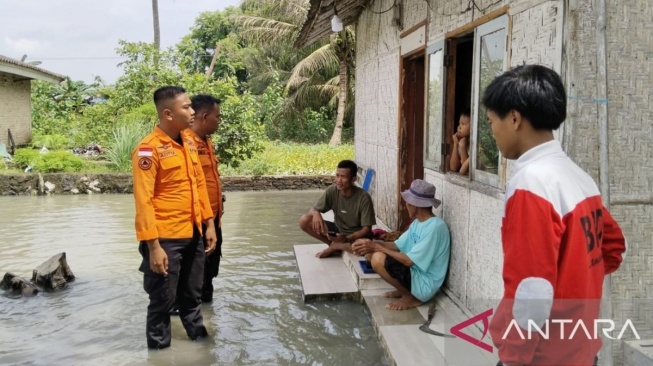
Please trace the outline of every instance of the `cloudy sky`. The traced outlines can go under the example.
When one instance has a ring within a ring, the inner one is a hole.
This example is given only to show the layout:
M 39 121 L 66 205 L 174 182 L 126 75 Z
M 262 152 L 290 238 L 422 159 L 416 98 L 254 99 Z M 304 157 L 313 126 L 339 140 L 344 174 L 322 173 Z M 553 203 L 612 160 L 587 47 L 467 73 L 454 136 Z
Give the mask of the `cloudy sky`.
M 123 72 L 116 65 L 122 60 L 114 53 L 119 40 L 153 42 L 152 17 L 151 0 L 0 0 L 0 54 L 20 60 L 23 55 L 27 55 L 26 61 L 37 60 L 42 61 L 41 67 L 54 72 L 70 76 L 74 80 L 92 81 L 95 76 L 99 76 L 108 83 L 112 83 Z M 159 0 L 159 15 L 161 30 L 161 44 L 163 48 L 173 45 L 188 33 L 195 19 L 201 12 L 220 10 L 228 6 L 240 4 L 240 0 Z

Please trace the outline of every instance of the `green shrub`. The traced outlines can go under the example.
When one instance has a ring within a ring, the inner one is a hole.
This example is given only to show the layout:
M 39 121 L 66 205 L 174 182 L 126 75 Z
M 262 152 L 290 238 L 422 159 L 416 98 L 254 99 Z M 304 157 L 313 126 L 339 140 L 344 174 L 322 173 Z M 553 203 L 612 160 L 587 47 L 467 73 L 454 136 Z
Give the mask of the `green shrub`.
M 244 160 L 251 158 L 263 149 L 264 126 L 256 121 L 257 100 L 250 94 L 246 93 L 238 97 L 229 97 L 225 99 L 221 106 L 221 112 L 222 116 L 220 126 L 212 138 L 216 148 L 216 152 L 221 162 L 236 167 Z
M 60 134 L 51 134 L 47 135 L 43 134 L 34 134 L 31 141 L 30 145 L 35 148 L 41 148 L 44 146 L 51 150 L 57 150 L 64 149 L 72 147 L 70 138 L 68 136 Z
M 122 172 L 131 172 L 131 154 L 138 144 L 150 131 L 148 125 L 148 121 L 138 120 L 134 120 L 130 122 L 125 122 L 115 128 L 112 134 L 113 137 L 110 143 L 106 153 L 108 159 L 111 163 L 114 170 Z
M 86 170 L 87 164 L 84 159 L 79 157 L 68 151 L 51 151 L 41 154 L 38 150 L 25 148 L 23 149 L 18 149 L 14 155 L 13 159 L 15 166 L 23 170 L 30 166 L 32 172 L 50 173 L 55 172 L 81 172 Z
M 83 159 L 67 151 L 51 151 L 47 153 L 38 155 L 33 167 L 33 171 L 43 173 L 66 172 L 80 172 L 85 170 L 86 163 Z
M 22 149 L 17 149 L 13 157 L 14 164 L 20 169 L 24 169 L 33 164 L 39 155 L 39 150 L 28 148 L 20 148 Z

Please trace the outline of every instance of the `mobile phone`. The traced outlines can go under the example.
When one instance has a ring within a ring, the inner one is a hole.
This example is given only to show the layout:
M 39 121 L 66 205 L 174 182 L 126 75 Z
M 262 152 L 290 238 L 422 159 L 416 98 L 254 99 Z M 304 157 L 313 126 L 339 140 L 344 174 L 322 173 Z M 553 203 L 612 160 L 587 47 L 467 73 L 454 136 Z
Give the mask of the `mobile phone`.
M 335 223 L 330 221 L 325 221 L 327 228 L 328 235 L 336 237 L 339 232 L 339 230 Z

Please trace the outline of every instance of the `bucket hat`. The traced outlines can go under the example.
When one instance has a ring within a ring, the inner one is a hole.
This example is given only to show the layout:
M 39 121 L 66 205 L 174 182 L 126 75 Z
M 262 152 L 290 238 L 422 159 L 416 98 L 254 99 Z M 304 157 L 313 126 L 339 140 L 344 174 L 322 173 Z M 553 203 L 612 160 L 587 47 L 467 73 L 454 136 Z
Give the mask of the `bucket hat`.
M 408 190 L 401 192 L 402 197 L 407 203 L 417 207 L 430 207 L 437 208 L 441 204 L 440 200 L 435 198 L 436 189 L 434 185 L 420 179 L 415 179 Z

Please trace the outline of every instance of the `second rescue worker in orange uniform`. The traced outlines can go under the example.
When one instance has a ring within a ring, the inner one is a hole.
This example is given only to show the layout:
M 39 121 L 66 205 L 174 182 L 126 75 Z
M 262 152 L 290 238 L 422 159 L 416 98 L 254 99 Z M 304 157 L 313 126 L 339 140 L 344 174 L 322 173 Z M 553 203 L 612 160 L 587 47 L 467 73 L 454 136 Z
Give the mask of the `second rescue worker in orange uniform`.
M 212 279 L 218 276 L 220 261 L 222 254 L 222 241 L 221 218 L 224 212 L 223 208 L 222 191 L 218 166 L 218 162 L 211 139 L 207 136 L 214 134 L 219 125 L 221 117 L 220 100 L 210 95 L 200 94 L 191 98 L 192 106 L 195 112 L 195 118 L 188 132 L 193 138 L 196 143 L 200 160 L 206 180 L 208 194 L 214 216 L 214 222 L 217 239 L 216 251 L 206 256 L 204 272 L 204 279 L 201 298 L 203 303 L 212 302 L 214 289 Z
M 148 348 L 157 349 L 169 347 L 171 342 L 170 312 L 175 302 L 175 297 L 179 291 L 179 315 L 188 337 L 194 340 L 208 335 L 200 309 L 205 256 L 205 252 L 210 254 L 215 248 L 216 236 L 205 180 L 193 138 L 183 131 L 191 124 L 194 114 L 190 100 L 182 87 L 166 86 L 154 91 L 154 101 L 160 122 L 154 131 L 142 140 L 132 154 L 132 164 L 136 217 L 135 223 L 137 238 L 140 242 L 139 249 L 143 259 L 139 270 L 144 273 L 144 290 L 148 293 L 150 301 L 147 312 L 146 335 Z M 203 222 L 207 228 L 203 239 L 201 231 Z

